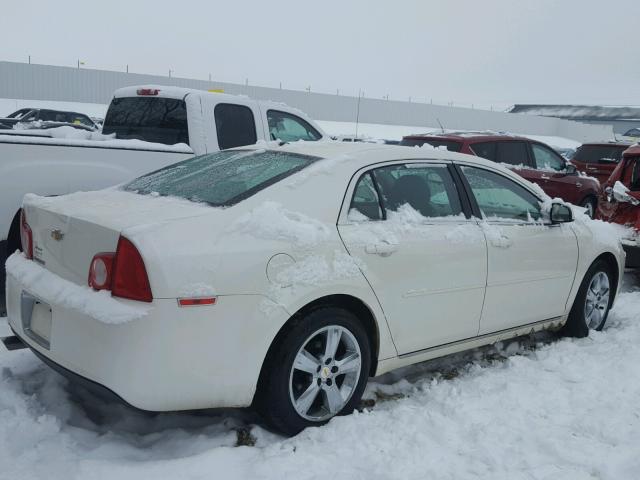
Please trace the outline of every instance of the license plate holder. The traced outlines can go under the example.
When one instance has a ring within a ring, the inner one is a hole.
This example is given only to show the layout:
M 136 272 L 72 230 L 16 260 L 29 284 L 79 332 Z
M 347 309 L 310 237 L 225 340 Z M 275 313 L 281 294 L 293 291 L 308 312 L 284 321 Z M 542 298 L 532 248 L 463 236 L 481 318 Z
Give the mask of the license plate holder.
M 28 337 L 44 348 L 50 349 L 50 343 L 52 323 L 52 311 L 50 306 L 36 297 L 27 292 L 23 291 L 21 297 L 21 316 L 23 332 Z

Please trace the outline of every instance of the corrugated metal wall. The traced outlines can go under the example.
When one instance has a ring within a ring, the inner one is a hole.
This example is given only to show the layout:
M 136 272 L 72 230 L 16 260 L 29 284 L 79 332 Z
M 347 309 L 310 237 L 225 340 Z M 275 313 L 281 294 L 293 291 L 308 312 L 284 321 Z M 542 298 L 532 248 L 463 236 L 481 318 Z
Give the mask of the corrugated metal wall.
M 113 92 L 119 87 L 144 84 L 169 85 L 200 89 L 223 89 L 225 93 L 249 95 L 254 98 L 283 102 L 304 111 L 312 117 L 321 120 L 355 122 L 358 102 L 357 97 L 352 97 L 206 81 L 129 73 L 9 62 L 0 62 L 0 98 L 64 101 L 90 103 L 108 103 Z M 605 125 L 590 125 L 559 119 L 426 104 L 362 98 L 360 102 L 359 121 L 365 123 L 417 126 L 436 129 L 441 123 L 445 128 L 506 131 L 536 135 L 562 136 L 579 141 L 606 140 L 612 138 L 612 127 Z

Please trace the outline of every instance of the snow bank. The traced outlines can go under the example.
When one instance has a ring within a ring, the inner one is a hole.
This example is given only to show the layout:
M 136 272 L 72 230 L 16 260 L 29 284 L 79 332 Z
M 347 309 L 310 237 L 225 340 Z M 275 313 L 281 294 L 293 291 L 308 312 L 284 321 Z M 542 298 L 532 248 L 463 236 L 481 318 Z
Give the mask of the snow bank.
M 34 262 L 26 259 L 22 253 L 15 252 L 6 261 L 6 273 L 16 280 L 29 292 L 50 305 L 57 305 L 61 307 L 78 311 L 104 323 L 111 324 L 121 324 L 141 318 L 149 313 L 150 309 L 146 307 L 126 305 L 111 297 L 110 292 L 104 291 L 95 291 L 87 286 L 80 286 L 61 278 L 45 269 Z
M 330 238 L 331 229 L 325 224 L 301 213 L 290 211 L 277 202 L 268 201 L 238 218 L 228 227 L 227 231 L 250 235 L 258 239 L 280 241 L 288 243 L 300 248 L 310 248 Z
M 118 479 L 124 480 L 189 478 L 195 480 L 217 477 L 227 480 L 257 478 L 268 480 L 288 478 L 349 480 L 424 479 L 568 479 L 637 480 L 640 469 L 640 351 L 639 292 L 621 293 L 604 332 L 594 332 L 586 339 L 525 338 L 502 348 L 489 348 L 413 366 L 372 380 L 368 389 L 369 407 L 357 414 L 334 419 L 325 427 L 306 430 L 293 439 L 284 439 L 255 425 L 256 417 L 238 411 L 144 415 L 101 400 L 67 382 L 27 352 L 5 352 L 0 346 L 0 478 L 28 480 Z M 256 446 L 232 448 L 240 441 Z

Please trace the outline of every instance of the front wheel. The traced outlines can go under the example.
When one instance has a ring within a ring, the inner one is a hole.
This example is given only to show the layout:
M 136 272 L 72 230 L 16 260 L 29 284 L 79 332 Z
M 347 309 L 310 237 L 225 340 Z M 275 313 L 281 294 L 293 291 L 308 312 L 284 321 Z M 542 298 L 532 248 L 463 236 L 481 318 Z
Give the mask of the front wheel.
M 370 346 L 366 332 L 356 317 L 346 310 L 330 307 L 325 307 L 313 311 L 297 320 L 275 346 L 264 367 L 259 394 L 258 410 L 269 423 L 285 434 L 294 435 L 309 426 L 322 425 L 335 416 L 351 413 L 357 405 L 365 388 L 370 368 Z
M 566 336 L 581 337 L 587 337 L 590 330 L 599 331 L 603 329 L 613 300 L 613 275 L 610 267 L 603 260 L 598 260 L 589 268 L 582 282 L 575 299 L 567 321 L 562 331 Z

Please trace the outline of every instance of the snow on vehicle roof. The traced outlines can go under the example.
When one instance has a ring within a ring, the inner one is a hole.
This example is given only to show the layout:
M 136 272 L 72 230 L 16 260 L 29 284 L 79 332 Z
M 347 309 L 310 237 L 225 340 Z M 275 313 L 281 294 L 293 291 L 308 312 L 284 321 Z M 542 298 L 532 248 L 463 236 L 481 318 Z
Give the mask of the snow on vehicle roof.
M 486 131 L 451 131 L 441 132 L 435 131 L 424 133 L 408 135 L 407 137 L 413 138 L 416 137 L 444 137 L 442 138 L 451 137 L 467 138 L 486 137 L 501 137 L 526 138 L 509 132 L 485 130 Z
M 140 85 L 124 87 L 116 90 L 114 93 L 114 98 L 138 97 L 142 95 L 138 95 L 138 90 L 157 90 L 157 94 L 147 96 L 151 97 L 166 98 L 182 100 L 188 95 L 191 95 L 204 97 L 213 96 L 220 101 L 237 102 L 238 99 L 249 99 L 248 95 L 240 95 L 194 89 L 189 88 L 161 85 L 154 85 Z M 275 107 L 286 107 L 288 110 L 296 112 L 306 118 L 310 118 L 305 112 L 281 102 L 253 99 L 259 103 Z

